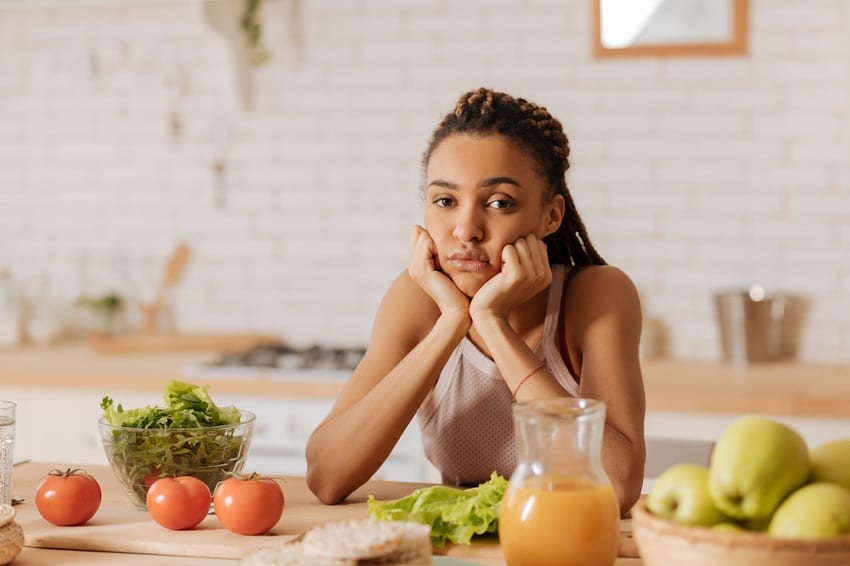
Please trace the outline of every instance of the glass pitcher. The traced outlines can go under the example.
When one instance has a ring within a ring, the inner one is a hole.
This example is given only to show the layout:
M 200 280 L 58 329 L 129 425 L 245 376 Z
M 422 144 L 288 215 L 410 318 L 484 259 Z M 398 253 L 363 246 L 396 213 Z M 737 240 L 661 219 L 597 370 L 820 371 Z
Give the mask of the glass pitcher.
M 513 411 L 519 463 L 510 479 L 502 503 L 499 521 L 500 544 L 508 566 L 613 566 L 618 554 L 619 507 L 612 485 L 601 464 L 601 453 L 606 407 L 602 401 L 580 398 L 554 398 L 514 404 Z

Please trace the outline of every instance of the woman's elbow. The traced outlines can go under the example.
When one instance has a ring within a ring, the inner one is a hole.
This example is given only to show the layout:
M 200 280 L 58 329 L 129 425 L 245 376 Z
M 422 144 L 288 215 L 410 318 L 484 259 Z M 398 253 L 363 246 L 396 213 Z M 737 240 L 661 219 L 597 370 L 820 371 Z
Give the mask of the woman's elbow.
M 635 447 L 630 462 L 623 468 L 619 489 L 617 494 L 621 512 L 623 516 L 627 515 L 640 497 L 642 492 L 644 476 L 645 456 L 645 450 L 643 446 Z
M 635 481 L 632 480 L 625 482 L 622 491 L 618 496 L 620 507 L 621 516 L 627 516 L 640 497 L 642 489 L 643 478 L 642 477 Z
M 333 505 L 341 503 L 347 497 L 348 493 L 330 481 L 317 477 L 317 473 L 310 473 L 309 470 L 306 477 L 308 489 L 324 504 L 329 505 Z
M 329 505 L 337 504 L 343 501 L 350 493 L 343 484 L 338 473 L 334 473 L 333 467 L 322 466 L 309 444 L 305 453 L 307 466 L 306 475 L 306 483 L 311 492 L 323 503 Z
M 309 489 L 322 503 L 329 505 L 334 505 L 342 502 L 352 491 L 343 480 L 338 469 L 326 466 L 322 466 L 313 461 L 308 457 L 307 461 L 306 482 Z
M 618 443 L 608 444 L 608 449 L 603 451 L 603 464 L 612 485 L 620 507 L 621 515 L 626 516 L 640 497 L 642 492 L 645 461 L 645 447 L 642 437 L 630 441 L 626 436 L 617 437 Z

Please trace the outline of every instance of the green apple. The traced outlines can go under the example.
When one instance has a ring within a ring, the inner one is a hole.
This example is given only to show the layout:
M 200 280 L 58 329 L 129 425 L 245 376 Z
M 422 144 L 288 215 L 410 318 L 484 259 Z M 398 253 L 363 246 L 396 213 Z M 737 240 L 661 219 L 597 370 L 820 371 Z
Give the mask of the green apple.
M 769 517 L 788 494 L 805 483 L 810 471 L 808 448 L 805 441 L 795 430 L 780 422 L 760 416 L 746 415 L 737 419 L 725 429 L 714 446 L 710 460 L 710 475 L 709 486 L 715 505 L 726 514 L 738 520 L 756 520 Z
M 689 463 L 679 463 L 668 468 L 655 479 L 646 501 L 647 508 L 652 513 L 677 523 L 708 526 L 730 520 L 718 510 L 713 501 L 709 489 L 709 469 L 705 466 Z
M 768 528 L 768 535 L 785 538 L 803 538 L 807 539 L 826 538 L 850 533 L 850 489 L 837 484 L 822 482 L 806 484 L 789 495 L 776 510 Z
M 810 451 L 811 471 L 809 482 L 829 482 L 838 484 L 850 489 L 850 438 L 831 441 L 818 446 Z

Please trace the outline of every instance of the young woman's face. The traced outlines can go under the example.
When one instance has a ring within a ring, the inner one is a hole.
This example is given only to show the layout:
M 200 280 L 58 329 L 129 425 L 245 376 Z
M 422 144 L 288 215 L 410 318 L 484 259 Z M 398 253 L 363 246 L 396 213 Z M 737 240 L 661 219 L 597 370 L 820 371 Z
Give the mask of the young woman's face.
M 540 239 L 557 230 L 563 215 L 563 201 L 561 197 L 547 198 L 546 184 L 537 171 L 535 161 L 526 151 L 520 150 L 501 135 L 476 136 L 457 134 L 444 139 L 432 152 L 426 169 L 425 226 L 436 245 L 438 265 L 466 295 L 471 296 L 501 269 L 501 253 L 504 246 L 532 233 Z

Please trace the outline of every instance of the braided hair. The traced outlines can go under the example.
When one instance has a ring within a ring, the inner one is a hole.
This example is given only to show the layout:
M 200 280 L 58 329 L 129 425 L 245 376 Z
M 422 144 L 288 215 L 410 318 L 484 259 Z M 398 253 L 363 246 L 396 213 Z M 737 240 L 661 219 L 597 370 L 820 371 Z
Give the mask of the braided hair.
M 548 188 L 549 196 L 562 195 L 565 201 L 565 215 L 558 230 L 543 239 L 547 245 L 550 264 L 582 265 L 605 265 L 605 261 L 593 246 L 567 187 L 565 177 L 569 164 L 569 144 L 561 123 L 550 114 L 547 109 L 521 98 L 484 88 L 480 88 L 460 96 L 453 112 L 446 115 L 434 132 L 423 157 L 423 167 L 427 167 L 431 154 L 446 138 L 455 134 L 501 135 L 526 152 L 534 159 Z

